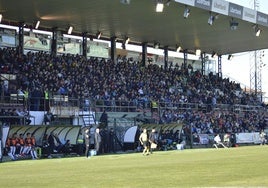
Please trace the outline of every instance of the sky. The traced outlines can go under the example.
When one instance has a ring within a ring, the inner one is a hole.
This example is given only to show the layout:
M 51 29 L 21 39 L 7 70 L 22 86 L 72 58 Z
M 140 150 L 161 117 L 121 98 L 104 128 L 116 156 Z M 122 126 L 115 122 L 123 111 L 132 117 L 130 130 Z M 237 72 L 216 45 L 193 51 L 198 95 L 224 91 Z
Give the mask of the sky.
M 231 61 L 227 60 L 227 57 L 223 57 L 222 62 L 222 70 L 223 76 L 230 77 L 232 81 L 233 80 L 240 83 L 243 88 L 245 86 L 250 87 L 250 66 L 254 60 L 252 52 L 245 52 L 237 54 L 233 54 L 233 58 Z M 264 55 L 262 58 L 262 62 L 267 65 L 262 68 L 262 91 L 265 92 L 263 99 L 264 102 L 268 102 L 268 73 L 267 75 L 268 69 L 268 49 L 264 49 Z M 254 9 L 254 0 L 227 0 L 227 1 L 249 8 Z M 258 11 L 268 14 L 268 1 L 266 0 L 255 0 L 257 1 L 259 6 Z M 268 33 L 268 27 L 267 29 L 266 33 L 267 31 Z

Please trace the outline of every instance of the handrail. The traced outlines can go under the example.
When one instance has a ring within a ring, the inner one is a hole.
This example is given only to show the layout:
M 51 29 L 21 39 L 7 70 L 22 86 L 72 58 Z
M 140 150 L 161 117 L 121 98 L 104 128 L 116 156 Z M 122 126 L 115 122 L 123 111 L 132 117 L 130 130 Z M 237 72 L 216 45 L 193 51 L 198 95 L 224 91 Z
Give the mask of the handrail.
M 80 99 L 63 96 L 55 96 L 48 99 L 49 103 L 50 104 L 46 104 L 44 97 L 38 98 L 40 101 L 40 107 L 42 104 L 45 109 L 45 105 L 49 105 L 49 108 L 55 108 L 58 110 L 58 114 L 61 114 L 62 111 L 68 111 L 68 115 L 75 115 L 75 111 L 80 110 L 88 110 L 96 112 L 101 112 L 105 109 L 106 111 L 115 112 L 153 112 L 157 112 L 158 116 L 166 110 L 171 110 L 177 112 L 183 110 L 189 110 L 194 111 L 201 110 L 205 112 L 208 112 L 212 110 L 223 111 L 232 111 L 237 113 L 244 112 L 263 111 L 267 111 L 266 107 L 259 105 L 224 104 L 217 104 L 215 105 L 195 103 L 174 103 L 170 102 L 148 101 L 140 101 L 136 102 L 123 100 L 105 100 L 97 99 L 99 100 L 89 99 L 90 103 L 85 103 L 85 98 L 80 98 Z M 31 110 L 31 108 L 33 101 L 31 100 L 23 99 L 17 104 L 28 105 L 27 109 Z M 16 97 L 15 95 L 11 97 Z
M 2 122 L 3 123 L 10 123 L 10 120 L 14 121 L 14 119 L 17 119 L 19 121 L 21 122 L 15 122 L 15 125 L 26 125 L 26 121 L 27 117 L 23 116 L 13 116 L 15 115 L 11 116 L 1 116 L 0 114 L 0 119 Z

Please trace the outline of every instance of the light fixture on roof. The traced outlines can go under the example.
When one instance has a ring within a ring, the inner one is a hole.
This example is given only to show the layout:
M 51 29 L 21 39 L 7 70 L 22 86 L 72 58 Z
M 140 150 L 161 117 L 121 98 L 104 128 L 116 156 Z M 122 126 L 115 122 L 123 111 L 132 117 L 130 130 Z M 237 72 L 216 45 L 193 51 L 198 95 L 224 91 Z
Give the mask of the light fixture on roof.
M 259 37 L 261 32 L 260 28 L 257 28 L 255 34 L 258 38 Z
M 201 50 L 200 49 L 196 49 L 196 56 L 200 56 L 201 54 Z
M 122 49 L 126 49 L 126 45 L 123 40 L 122 45 Z
M 35 29 L 38 29 L 40 24 L 40 21 L 38 20 L 35 25 Z
M 234 55 L 229 54 L 228 56 L 228 60 L 232 60 L 233 56 Z
M 190 10 L 186 5 L 185 7 L 184 14 L 183 15 L 185 19 L 189 17 L 188 16 L 190 15 Z
M 0 24 L 2 21 L 3 15 L 1 13 L 0 16 Z
M 181 46 L 177 45 L 176 48 L 176 52 L 180 52 L 181 48 L 182 50 Z
M 162 0 L 157 0 L 156 8 L 156 12 L 163 12 L 164 4 Z
M 237 28 L 239 24 L 240 23 L 236 22 L 232 17 L 232 20 L 230 22 L 230 29 L 233 30 L 237 30 Z
M 213 58 L 215 58 L 217 55 L 216 51 L 215 53 L 214 51 L 211 56 Z
M 130 1 L 132 0 L 121 0 L 119 1 L 123 4 L 130 4 Z
M 97 39 L 101 39 L 100 38 L 102 34 L 103 33 L 99 32 L 96 34 Z
M 73 28 L 74 27 L 70 26 L 67 33 L 70 35 L 72 34 Z
M 126 43 L 124 44 L 128 44 L 130 40 L 130 38 L 128 37 L 126 37 L 124 42 Z
M 208 23 L 209 25 L 213 25 L 213 23 L 215 19 L 216 18 L 212 15 L 210 15 L 208 19 Z
M 261 33 L 261 30 L 258 25 L 254 24 L 253 27 L 253 28 L 255 32 L 255 36 L 259 37 Z
M 161 46 L 160 45 L 157 41 L 155 44 L 154 42 L 154 48 L 157 49 Z
M 208 23 L 209 25 L 213 25 L 214 22 L 217 18 L 218 20 L 219 14 L 217 14 L 213 15 L 211 11 L 208 19 Z
M 130 39 L 128 38 L 130 37 L 125 37 L 125 38 L 122 43 L 122 48 L 125 49 L 126 49 L 126 44 L 128 44 Z

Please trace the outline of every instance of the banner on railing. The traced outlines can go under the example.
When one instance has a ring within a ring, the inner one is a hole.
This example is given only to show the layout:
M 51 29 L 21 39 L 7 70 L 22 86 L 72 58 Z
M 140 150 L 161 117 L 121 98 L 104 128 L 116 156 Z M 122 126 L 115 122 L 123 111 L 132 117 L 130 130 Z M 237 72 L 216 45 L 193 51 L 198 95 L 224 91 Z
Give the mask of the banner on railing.
M 239 133 L 235 134 L 236 138 L 236 143 L 239 144 L 260 144 L 261 142 L 260 136 L 259 132 L 255 132 L 251 133 Z M 199 142 L 196 144 L 200 144 L 204 145 L 209 144 L 210 139 L 211 140 L 213 141 L 214 136 L 210 134 L 198 134 Z
M 236 136 L 236 143 L 241 144 L 252 143 L 256 144 L 260 144 L 261 142 L 261 141 L 260 137 L 259 132 L 256 132 L 252 133 L 237 133 Z
M 203 145 L 208 144 L 209 144 L 209 135 L 207 134 L 199 134 L 199 143 L 201 144 L 205 144 Z

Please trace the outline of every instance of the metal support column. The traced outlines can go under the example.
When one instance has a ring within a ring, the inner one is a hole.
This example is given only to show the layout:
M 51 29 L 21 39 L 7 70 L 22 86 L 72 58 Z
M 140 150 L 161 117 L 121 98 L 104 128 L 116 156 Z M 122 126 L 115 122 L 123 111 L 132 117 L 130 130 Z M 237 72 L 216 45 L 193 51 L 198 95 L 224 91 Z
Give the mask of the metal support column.
M 206 54 L 205 53 L 201 53 L 201 66 L 202 64 L 201 70 L 201 74 L 204 75 L 205 75 L 205 63 L 206 61 L 205 56 Z
M 182 68 L 183 67 L 185 70 L 187 68 L 188 54 L 187 52 L 189 51 L 185 50 L 183 52 L 184 55 L 183 64 Z
M 52 33 L 51 48 L 51 52 L 52 56 L 56 56 L 57 52 L 57 37 L 58 39 L 57 32 L 57 28 L 52 28 Z
M 167 70 L 168 66 L 168 48 L 166 45 L 164 48 L 164 69 Z
M 87 34 L 85 31 L 82 35 L 82 55 L 85 57 L 87 57 Z
M 142 66 L 144 67 L 146 65 L 147 57 L 147 43 L 142 43 Z
M 222 78 L 222 57 L 220 54 L 218 57 L 218 77 L 221 78 Z
M 114 63 L 116 59 L 116 37 L 111 37 L 110 42 L 111 40 L 111 59 Z
M 18 52 L 19 54 L 23 54 L 24 48 L 24 24 L 25 23 L 21 22 L 19 24 L 18 40 Z

